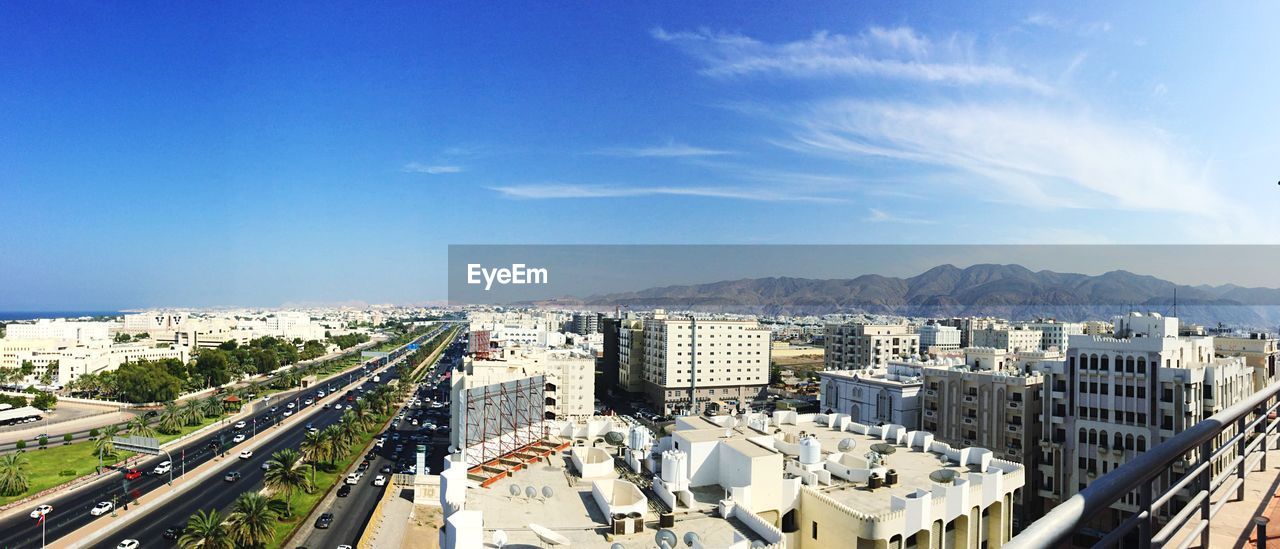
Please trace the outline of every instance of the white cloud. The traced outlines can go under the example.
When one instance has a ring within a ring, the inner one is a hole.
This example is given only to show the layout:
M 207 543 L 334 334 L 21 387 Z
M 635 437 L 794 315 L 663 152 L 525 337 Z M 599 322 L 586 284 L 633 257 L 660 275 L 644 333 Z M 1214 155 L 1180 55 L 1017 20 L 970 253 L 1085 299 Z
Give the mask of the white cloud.
M 692 32 L 668 32 L 659 28 L 651 32 L 657 40 L 675 45 L 704 64 L 703 74 L 715 77 L 730 77 L 769 74 L 800 78 L 865 76 L 965 86 L 988 85 L 1028 90 L 1040 94 L 1053 94 L 1053 89 L 1046 84 L 1009 66 L 972 61 L 972 51 L 955 40 L 936 45 L 909 27 L 887 28 L 874 27 L 857 36 L 817 32 L 808 39 L 785 43 L 766 43 L 744 35 L 731 33 L 714 33 L 706 29 Z
M 646 147 L 617 147 L 602 149 L 594 152 L 597 154 L 630 157 L 684 157 L 713 156 L 733 154 L 733 151 L 703 148 L 672 142 L 663 145 Z
M 826 103 L 795 117 L 794 141 L 786 145 L 795 150 L 844 158 L 875 156 L 943 167 L 971 175 L 972 193 L 979 199 L 1052 208 L 1065 207 L 1178 212 L 1210 217 L 1227 215 L 1226 200 L 1214 190 L 1213 183 L 1164 133 L 1105 123 L 1079 113 L 1057 113 L 1042 109 L 1007 105 L 927 105 L 846 100 Z
M 933 224 L 937 221 L 926 219 L 898 216 L 876 208 L 870 208 L 868 217 L 864 218 L 864 221 L 878 223 L 922 224 Z
M 411 162 L 402 167 L 402 171 L 413 173 L 440 174 L 449 174 L 464 172 L 463 167 L 450 165 L 429 165 L 418 162 Z
M 1022 22 L 1027 25 L 1044 28 L 1048 28 L 1073 32 L 1083 36 L 1109 32 L 1112 27 L 1110 22 L 1103 21 L 1078 22 L 1071 19 L 1063 19 L 1044 13 L 1035 13 L 1024 18 Z
M 622 198 L 665 195 L 719 198 L 773 202 L 844 202 L 841 199 L 783 193 L 768 189 L 759 189 L 744 187 L 705 186 L 697 187 L 659 186 L 591 185 L 565 184 L 530 184 L 492 187 L 493 190 L 507 198 L 534 199 Z

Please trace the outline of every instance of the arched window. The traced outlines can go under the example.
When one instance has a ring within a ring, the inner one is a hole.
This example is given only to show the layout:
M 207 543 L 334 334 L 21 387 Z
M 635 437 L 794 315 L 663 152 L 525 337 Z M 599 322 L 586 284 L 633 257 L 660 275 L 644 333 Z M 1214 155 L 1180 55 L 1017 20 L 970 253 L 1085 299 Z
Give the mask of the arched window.
M 1146 446 L 1145 437 L 1140 434 L 1137 438 L 1137 445 L 1136 450 L 1139 452 L 1143 452 L 1146 450 Z
M 1100 370 L 1105 371 L 1109 371 L 1109 361 L 1110 363 L 1109 355 L 1103 354 L 1101 357 L 1100 366 Z
M 1142 374 L 1146 374 L 1146 361 L 1145 357 L 1137 357 L 1137 373 Z
M 1090 428 L 1089 433 L 1089 438 L 1088 443 L 1091 445 L 1096 445 L 1098 442 L 1097 431 Z
M 1102 430 L 1099 437 L 1098 442 L 1101 448 L 1106 449 L 1108 446 L 1108 436 L 1106 431 Z
M 1135 370 L 1135 362 L 1134 357 L 1130 356 L 1126 358 L 1125 371 L 1132 374 Z

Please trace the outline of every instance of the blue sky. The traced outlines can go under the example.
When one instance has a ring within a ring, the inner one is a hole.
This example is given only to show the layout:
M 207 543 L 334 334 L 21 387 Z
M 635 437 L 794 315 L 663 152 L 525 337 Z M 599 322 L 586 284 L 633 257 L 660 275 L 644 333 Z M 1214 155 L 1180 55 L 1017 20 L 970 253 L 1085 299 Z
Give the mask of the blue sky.
M 213 4 L 47 2 L 0 5 L 0 309 L 87 309 L 158 306 L 275 305 L 293 302 L 406 302 L 444 298 L 446 245 L 476 243 L 1269 243 L 1277 241 L 1280 70 L 1275 58 L 1280 5 L 1049 3 L 966 5 L 891 3 L 716 4 L 712 3 L 510 4 Z

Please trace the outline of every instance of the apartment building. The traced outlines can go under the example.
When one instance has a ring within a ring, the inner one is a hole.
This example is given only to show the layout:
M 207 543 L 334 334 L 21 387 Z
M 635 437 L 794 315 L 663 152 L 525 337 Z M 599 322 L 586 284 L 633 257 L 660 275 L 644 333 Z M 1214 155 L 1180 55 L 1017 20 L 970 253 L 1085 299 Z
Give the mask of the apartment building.
M 1041 411 L 1046 420 L 1041 432 L 1038 484 L 1035 488 L 1048 510 L 1128 460 L 1254 393 L 1253 376 L 1243 357 L 1216 357 L 1212 336 L 1179 337 L 1178 320 L 1156 314 L 1133 313 L 1114 318 L 1114 337 L 1071 336 L 1066 360 L 1040 362 L 1045 392 Z M 1122 514 L 1138 511 L 1137 494 L 1131 494 L 1112 506 L 1114 512 L 1097 517 L 1090 526 L 1104 531 L 1120 520 Z M 1187 465 L 1174 467 L 1174 479 L 1186 471 Z M 1170 479 L 1161 479 L 1156 492 L 1166 490 Z M 1224 439 L 1233 435 L 1230 429 L 1221 435 Z
M 936 321 L 935 324 L 954 327 L 958 329 L 961 337 L 960 348 L 975 346 L 972 335 L 974 331 L 981 330 L 991 327 L 1003 327 L 1008 323 L 1002 319 L 991 317 L 954 317 Z
M 924 353 L 929 353 L 959 349 L 961 345 L 961 334 L 959 328 L 934 324 L 927 324 L 919 327 L 919 350 Z
M 600 320 L 602 315 L 592 312 L 585 312 L 583 313 L 573 313 L 570 325 L 570 329 L 573 333 L 585 336 L 600 332 Z
M 1039 330 L 1031 329 L 1021 326 L 1006 326 L 998 327 L 992 326 L 980 330 L 976 330 L 971 333 L 970 347 L 985 347 L 1003 349 L 1011 353 L 1027 351 L 1037 351 L 1042 349 L 1043 334 Z
M 1280 354 L 1280 341 L 1274 335 L 1265 333 L 1248 333 L 1250 334 L 1216 336 L 1214 340 L 1215 352 L 1220 356 L 1228 357 L 1235 356 L 1244 357 L 1247 365 L 1253 369 L 1253 377 L 1255 390 L 1260 390 L 1273 384 L 1280 380 L 1277 370 L 1277 358 Z
M 113 322 L 70 321 L 63 319 L 41 319 L 31 323 L 10 323 L 6 326 L 4 339 L 12 341 L 25 340 L 52 340 L 67 341 L 79 343 L 110 339 L 110 331 L 117 326 Z
M 905 324 L 879 324 L 848 323 L 844 324 L 828 324 L 825 331 L 824 342 L 824 370 L 884 368 L 891 359 L 917 356 L 920 351 L 919 335 L 913 331 L 913 327 Z
M 656 408 L 667 415 L 695 407 L 701 411 L 710 403 L 736 408 L 761 395 L 767 386 L 770 357 L 770 331 L 754 320 L 715 318 L 670 317 L 663 311 L 656 311 L 652 317 L 639 320 L 624 320 L 619 331 L 619 377 L 624 389 L 631 391 L 640 388 Z M 696 401 L 690 401 L 692 391 Z
M 127 344 L 112 344 L 106 341 L 94 341 L 77 345 L 67 340 L 25 340 L 9 341 L 0 339 L 0 367 L 9 368 L 19 367 L 26 362 L 33 366 L 33 373 L 19 381 L 24 384 L 41 384 L 41 380 L 48 379 L 51 385 L 65 386 L 80 376 L 89 373 L 99 373 L 114 370 L 126 362 L 146 360 L 176 359 L 185 362 L 189 356 L 185 348 L 173 347 L 157 347 L 152 344 L 139 343 Z
M 821 412 L 847 414 L 853 421 L 870 425 L 893 424 L 904 425 L 913 430 L 920 428 L 921 408 L 920 392 L 923 386 L 922 363 L 891 361 L 884 369 L 834 370 L 819 372 L 819 404 Z
M 1018 359 L 1003 349 L 987 348 L 967 348 L 963 360 L 951 359 L 922 364 L 924 390 L 921 399 L 923 411 L 922 430 L 933 433 L 937 439 L 957 447 L 979 446 L 992 450 L 998 458 L 1020 463 L 1032 470 L 1039 452 L 1042 374 L 1028 373 L 1019 366 Z M 1039 498 L 1033 491 L 1023 490 L 1015 502 L 1014 518 L 1017 528 L 1029 524 L 1039 512 Z
M 1059 322 L 1053 319 L 1038 319 L 1030 322 L 1019 322 L 1018 326 L 1031 330 L 1035 330 L 1041 332 L 1041 350 L 1048 350 L 1055 348 L 1063 352 L 1067 351 L 1070 336 L 1084 335 L 1084 324 L 1076 322 Z

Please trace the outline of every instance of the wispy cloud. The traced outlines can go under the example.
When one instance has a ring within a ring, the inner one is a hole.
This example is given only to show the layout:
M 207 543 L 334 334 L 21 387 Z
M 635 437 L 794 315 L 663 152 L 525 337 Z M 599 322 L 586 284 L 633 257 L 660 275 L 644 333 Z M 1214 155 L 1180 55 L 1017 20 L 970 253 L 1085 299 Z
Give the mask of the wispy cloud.
M 871 208 L 868 215 L 863 221 L 878 223 L 889 223 L 912 224 L 922 225 L 923 224 L 934 224 L 936 221 L 928 219 L 897 216 L 876 208 Z
M 975 197 L 1051 208 L 1068 207 L 1179 212 L 1213 216 L 1225 211 L 1225 199 L 1215 191 L 1211 180 L 1162 132 L 1106 123 L 1079 113 L 1062 113 L 1045 109 L 1008 105 L 930 105 L 842 100 L 823 104 L 795 117 L 792 149 L 842 158 L 881 157 L 948 168 L 971 175 Z
M 1023 19 L 1023 24 L 1042 28 L 1071 31 L 1085 36 L 1100 33 L 1110 32 L 1111 24 L 1107 21 L 1094 21 L 1080 22 L 1070 19 L 1064 19 L 1045 13 L 1034 13 Z
M 659 28 L 651 31 L 655 39 L 675 45 L 704 64 L 703 74 L 715 77 L 733 77 L 768 74 L 799 78 L 865 76 L 966 86 L 986 85 L 1021 89 L 1048 95 L 1054 91 L 1049 85 L 1010 66 L 973 61 L 971 48 L 963 47 L 955 40 L 937 44 L 909 27 L 886 28 L 872 27 L 868 31 L 854 36 L 824 32 L 815 33 L 810 38 L 786 43 L 767 43 L 745 35 L 706 30 L 671 32 Z
M 594 154 L 628 157 L 690 157 L 715 156 L 733 154 L 733 151 L 704 148 L 672 142 L 663 145 L 644 147 L 614 147 L 597 150 Z
M 710 186 L 641 186 L 607 185 L 551 184 L 530 184 L 491 187 L 495 191 L 506 198 L 536 199 L 622 198 L 652 196 L 684 196 L 735 199 L 741 200 L 775 202 L 843 202 L 844 200 L 836 198 L 783 193 L 768 189 L 759 189 L 746 187 Z
M 448 174 L 459 173 L 465 170 L 461 167 L 452 165 L 430 165 L 418 162 L 410 162 L 402 167 L 402 171 L 412 173 L 441 174 Z

